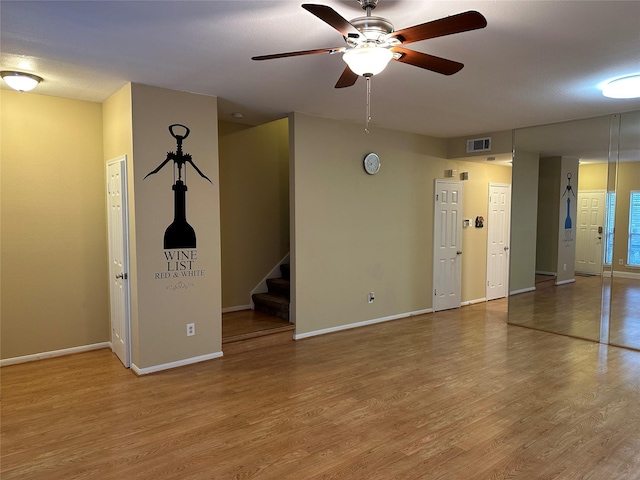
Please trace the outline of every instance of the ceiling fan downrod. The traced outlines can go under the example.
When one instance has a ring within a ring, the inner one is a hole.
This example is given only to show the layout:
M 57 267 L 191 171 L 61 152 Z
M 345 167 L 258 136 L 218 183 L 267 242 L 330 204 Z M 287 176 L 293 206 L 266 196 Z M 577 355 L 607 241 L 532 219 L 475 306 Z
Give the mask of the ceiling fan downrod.
M 373 9 L 375 9 L 378 3 L 378 0 L 357 0 L 360 4 L 362 8 L 362 9 L 366 11 L 367 16 L 370 16 Z

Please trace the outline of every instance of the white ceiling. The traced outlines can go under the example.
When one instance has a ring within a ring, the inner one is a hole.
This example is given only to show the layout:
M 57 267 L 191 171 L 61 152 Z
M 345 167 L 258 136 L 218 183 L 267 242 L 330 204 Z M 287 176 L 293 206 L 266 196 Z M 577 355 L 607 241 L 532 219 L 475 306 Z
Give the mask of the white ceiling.
M 295 111 L 365 124 L 365 82 L 360 78 L 354 87 L 334 90 L 334 85 L 345 66 L 340 55 L 315 55 L 257 62 L 250 59 L 257 55 L 344 45 L 340 34 L 301 7 L 301 1 L 28 1 L 0 1 L 0 69 L 32 71 L 45 78 L 35 93 L 102 102 L 129 81 L 220 97 L 220 119 L 232 121 L 231 112 L 244 112 L 244 123 L 258 124 Z M 465 69 L 450 77 L 395 62 L 372 80 L 372 132 L 376 126 L 442 137 L 464 136 L 640 109 L 640 99 L 616 100 L 603 98 L 597 84 L 620 75 L 640 72 L 640 1 L 441 1 L 381 0 L 374 14 L 390 19 L 398 29 L 469 10 L 481 11 L 489 23 L 485 29 L 414 43 L 409 48 L 465 63 Z M 356 0 L 321 1 L 348 19 L 364 15 Z

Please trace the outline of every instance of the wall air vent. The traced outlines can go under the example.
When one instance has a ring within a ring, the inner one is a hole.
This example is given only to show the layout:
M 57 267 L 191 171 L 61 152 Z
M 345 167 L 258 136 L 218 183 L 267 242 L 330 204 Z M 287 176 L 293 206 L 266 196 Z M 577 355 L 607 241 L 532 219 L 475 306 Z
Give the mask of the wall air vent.
M 466 145 L 466 153 L 482 152 L 491 150 L 491 137 L 482 138 L 467 140 Z

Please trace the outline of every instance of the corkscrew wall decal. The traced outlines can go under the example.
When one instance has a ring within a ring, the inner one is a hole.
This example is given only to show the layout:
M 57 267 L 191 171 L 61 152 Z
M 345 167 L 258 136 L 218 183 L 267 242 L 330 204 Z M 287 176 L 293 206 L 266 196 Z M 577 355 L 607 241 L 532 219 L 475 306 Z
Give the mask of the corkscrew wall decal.
M 167 227 L 164 236 L 164 249 L 196 248 L 196 236 L 195 231 L 187 221 L 186 216 L 186 195 L 187 187 L 183 179 L 183 166 L 184 168 L 184 175 L 186 180 L 186 164 L 189 163 L 196 171 L 199 175 L 211 183 L 211 181 L 194 163 L 191 155 L 182 151 L 182 143 L 188 136 L 190 132 L 189 128 L 184 125 L 178 124 L 173 124 L 168 127 L 171 134 L 176 140 L 177 145 L 176 152 L 168 152 L 167 157 L 157 168 L 146 175 L 143 180 L 152 175 L 160 171 L 169 161 L 173 160 L 174 164 L 174 185 L 171 187 L 174 192 L 174 220 L 172 224 Z M 185 131 L 183 135 L 178 134 L 174 132 L 174 127 L 182 127 Z
M 573 241 L 572 230 L 572 223 L 570 207 L 571 202 L 571 198 L 567 194 L 567 212 L 565 220 L 565 240 L 569 241 Z M 569 172 L 567 175 L 567 185 L 561 197 L 563 197 L 569 192 L 576 198 L 575 194 L 572 188 L 571 183 L 572 174 Z

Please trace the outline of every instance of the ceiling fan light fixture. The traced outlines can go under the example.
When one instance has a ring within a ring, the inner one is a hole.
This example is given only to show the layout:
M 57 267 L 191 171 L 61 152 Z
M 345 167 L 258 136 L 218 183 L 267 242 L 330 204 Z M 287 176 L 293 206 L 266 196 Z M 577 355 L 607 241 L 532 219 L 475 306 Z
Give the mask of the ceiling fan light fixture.
M 640 73 L 617 78 L 606 82 L 602 88 L 602 92 L 605 97 L 619 99 L 623 99 L 640 98 Z
M 33 74 L 15 71 L 0 71 L 0 75 L 4 80 L 8 86 L 17 91 L 26 92 L 34 89 L 43 79 L 38 76 Z
M 367 76 L 376 75 L 382 72 L 393 57 L 393 53 L 387 48 L 364 44 L 346 51 L 343 55 L 343 59 L 348 65 L 352 72 L 360 76 Z

